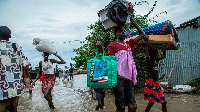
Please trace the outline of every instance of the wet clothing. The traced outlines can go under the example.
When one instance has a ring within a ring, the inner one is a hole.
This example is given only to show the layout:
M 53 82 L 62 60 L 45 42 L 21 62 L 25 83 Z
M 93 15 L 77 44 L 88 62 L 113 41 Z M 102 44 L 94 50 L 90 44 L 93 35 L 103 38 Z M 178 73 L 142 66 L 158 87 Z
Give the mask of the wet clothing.
M 22 87 L 22 83 L 20 74 L 21 70 L 22 62 L 22 51 L 21 47 L 17 44 L 15 44 L 15 48 L 13 48 L 13 44 L 10 42 L 8 42 L 0 41 L 0 77 L 0 100 L 2 100 L 14 97 L 21 95 Z
M 136 103 L 135 99 L 135 95 L 133 90 L 132 81 L 128 79 L 120 78 L 118 78 L 117 81 L 117 86 L 113 88 L 113 90 L 115 98 L 115 104 L 117 108 L 117 110 L 125 110 L 125 106 L 128 106 L 129 103 L 134 104 L 132 103 Z
M 42 88 L 42 92 L 45 93 L 46 89 L 49 87 L 51 91 L 53 89 L 55 82 L 55 75 L 53 74 L 45 74 L 43 75 Z
M 149 60 L 147 64 L 148 64 L 148 73 L 149 71 L 147 79 L 145 79 L 144 95 L 144 99 L 149 101 L 154 102 L 162 103 L 166 102 L 166 100 L 162 90 L 160 84 L 158 80 L 158 76 L 159 70 L 157 64 L 158 66 L 158 60 L 157 62 L 155 58 Z
M 117 110 L 125 110 L 125 106 L 126 106 L 130 103 L 136 103 L 135 99 L 134 90 L 133 92 L 132 80 L 136 85 L 137 79 L 136 81 L 137 72 L 134 60 L 132 56 L 132 54 L 131 47 L 137 45 L 138 43 L 138 42 L 132 39 L 131 39 L 125 43 L 125 45 L 122 44 L 117 42 L 111 42 L 108 46 L 108 55 L 115 55 L 117 59 L 118 62 L 117 67 L 118 75 L 117 82 L 117 86 L 113 88 L 113 90 L 115 98 L 115 104 L 117 108 Z

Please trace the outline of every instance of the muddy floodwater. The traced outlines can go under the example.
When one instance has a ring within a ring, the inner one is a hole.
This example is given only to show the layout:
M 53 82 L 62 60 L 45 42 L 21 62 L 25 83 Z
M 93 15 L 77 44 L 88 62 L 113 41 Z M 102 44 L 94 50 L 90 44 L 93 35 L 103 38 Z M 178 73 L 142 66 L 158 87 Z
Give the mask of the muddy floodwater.
M 47 102 L 43 96 L 42 92 L 41 91 L 41 82 L 37 81 L 36 85 L 33 89 L 33 91 L 32 95 L 29 95 L 28 90 L 24 89 L 22 95 L 20 96 L 18 108 L 18 112 L 93 112 L 97 103 L 97 101 L 93 100 L 90 92 L 89 89 L 86 84 L 86 74 L 82 74 L 80 75 L 75 75 L 73 80 L 69 81 L 65 80 L 66 81 L 59 80 L 57 77 L 55 84 L 53 91 L 52 90 L 53 101 L 56 109 L 50 109 Z M 173 94 L 165 93 L 166 98 L 168 102 L 167 101 L 167 106 L 168 112 L 200 112 L 200 95 L 182 94 Z M 115 111 L 114 96 L 112 95 L 106 94 L 105 100 L 105 104 L 104 109 L 98 111 L 101 112 L 113 112 L 114 109 Z M 137 105 L 138 107 L 137 112 L 144 112 L 146 106 L 148 102 L 143 99 L 143 93 L 137 93 L 135 94 Z M 151 110 L 151 112 L 162 112 L 161 109 L 161 104 L 155 103 Z

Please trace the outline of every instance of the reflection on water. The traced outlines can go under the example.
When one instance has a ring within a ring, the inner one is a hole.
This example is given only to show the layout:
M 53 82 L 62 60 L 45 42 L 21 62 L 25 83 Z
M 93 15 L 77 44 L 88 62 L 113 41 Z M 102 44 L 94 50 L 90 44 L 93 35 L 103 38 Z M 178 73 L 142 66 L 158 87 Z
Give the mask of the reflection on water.
M 29 95 L 28 90 L 24 90 L 22 95 L 19 100 L 19 104 L 18 109 L 19 112 L 39 112 L 37 111 L 43 112 L 47 112 L 51 111 L 56 112 L 69 112 L 74 111 L 81 112 L 92 111 L 96 104 L 96 100 L 95 102 L 91 97 L 90 93 L 89 92 L 88 93 L 89 89 L 86 84 L 86 74 L 82 74 L 84 75 L 75 75 L 73 80 L 67 81 L 68 80 L 62 81 L 62 79 L 59 80 L 57 77 L 54 88 L 52 91 L 53 101 L 56 108 L 56 109 L 53 110 L 48 107 L 48 104 L 43 95 L 41 91 L 41 82 L 37 81 L 36 85 L 33 89 L 33 91 L 32 95 Z
M 75 75 L 73 80 L 69 81 L 65 80 L 66 81 L 59 80 L 57 77 L 54 88 L 52 92 L 53 100 L 56 109 L 53 110 L 49 108 L 47 101 L 45 100 L 43 95 L 41 91 L 41 82 L 37 81 L 36 85 L 33 89 L 33 93 L 30 96 L 28 90 L 25 89 L 19 99 L 18 112 L 93 112 L 97 103 L 97 101 L 93 100 L 90 93 L 89 88 L 87 88 L 86 75 L 87 74 L 83 74 L 81 75 Z M 168 112 L 199 112 L 200 108 L 200 95 L 180 94 L 167 94 L 165 93 L 166 98 L 168 102 L 167 104 Z M 113 112 L 114 109 L 115 111 L 114 97 L 115 96 L 106 94 L 105 101 L 105 105 L 103 110 L 99 110 L 99 112 Z M 144 112 L 146 106 L 148 102 L 143 99 L 143 93 L 139 93 L 135 95 L 138 107 L 137 112 Z M 151 112 L 161 112 L 161 105 L 157 103 L 155 103 L 151 110 Z

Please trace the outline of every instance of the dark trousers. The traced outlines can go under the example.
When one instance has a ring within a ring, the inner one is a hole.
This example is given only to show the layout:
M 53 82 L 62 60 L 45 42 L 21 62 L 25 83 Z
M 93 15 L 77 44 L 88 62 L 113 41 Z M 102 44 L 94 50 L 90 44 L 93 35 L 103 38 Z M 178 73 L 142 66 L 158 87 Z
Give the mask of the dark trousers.
M 123 111 L 124 109 L 125 111 L 125 106 L 128 106 L 129 103 L 134 104 L 136 103 L 135 99 L 135 95 L 133 90 L 132 81 L 128 79 L 120 78 L 118 78 L 117 81 L 117 86 L 113 88 L 113 90 L 115 98 L 115 104 L 117 108 L 117 110 Z
M 70 80 L 73 79 L 73 73 L 68 74 L 70 75 Z

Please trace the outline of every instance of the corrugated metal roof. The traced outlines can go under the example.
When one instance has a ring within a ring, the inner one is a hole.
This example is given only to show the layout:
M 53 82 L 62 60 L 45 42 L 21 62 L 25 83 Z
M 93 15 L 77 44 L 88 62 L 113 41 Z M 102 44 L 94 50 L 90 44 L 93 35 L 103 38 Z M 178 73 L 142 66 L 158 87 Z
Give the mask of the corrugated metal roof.
M 193 26 L 193 28 L 198 28 L 200 25 L 200 16 L 198 17 L 197 17 L 193 19 L 188 21 L 181 24 L 180 25 L 180 26 L 175 29 L 186 28 L 187 26 L 191 26 L 189 27 Z

